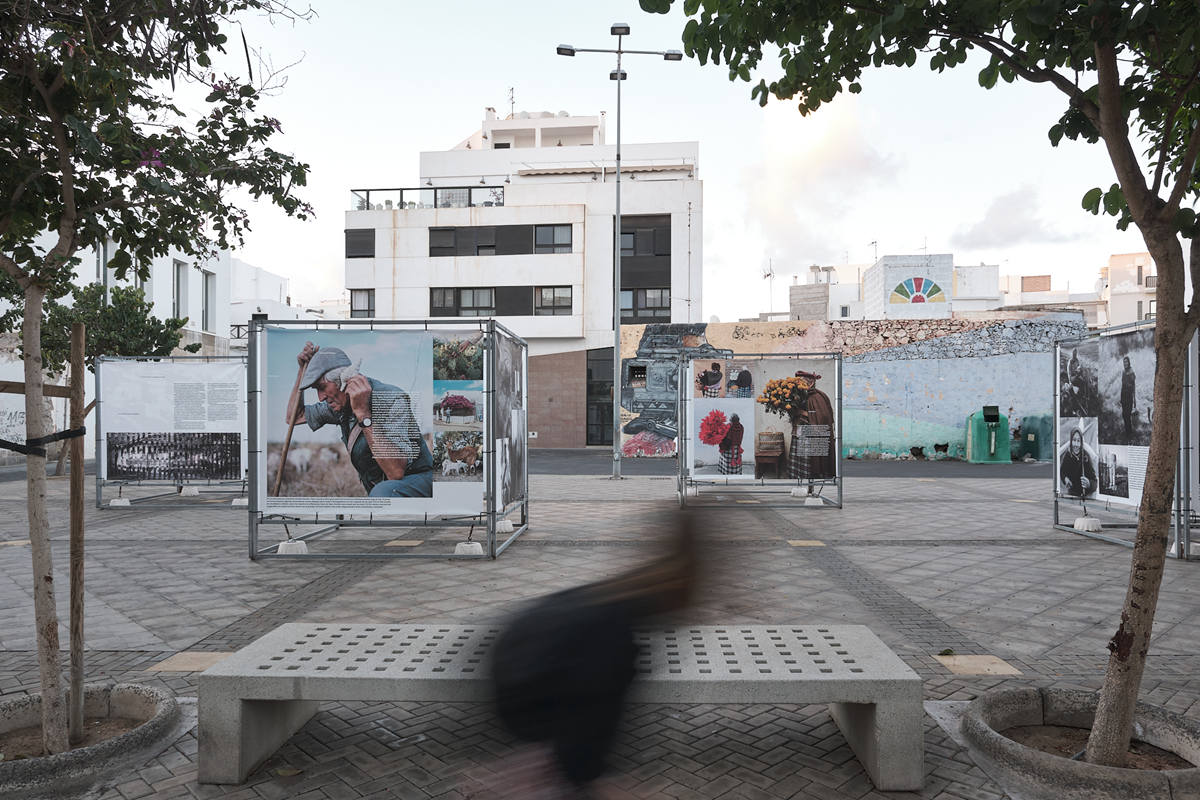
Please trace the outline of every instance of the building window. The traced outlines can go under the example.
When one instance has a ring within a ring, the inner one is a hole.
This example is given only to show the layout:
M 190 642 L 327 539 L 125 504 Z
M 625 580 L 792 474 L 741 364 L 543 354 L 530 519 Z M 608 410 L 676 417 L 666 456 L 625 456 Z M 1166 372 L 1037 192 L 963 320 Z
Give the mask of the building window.
M 351 309 L 350 314 L 351 318 L 375 318 L 375 289 L 350 289 Z
M 429 233 L 429 256 L 434 257 L 450 257 L 455 256 L 456 228 L 430 228 Z
M 1143 320 L 1143 301 L 1139 300 L 1136 304 L 1136 320 Z
M 431 316 L 495 316 L 495 290 L 491 288 L 456 289 L 452 288 L 432 288 L 431 293 Z
M 202 306 L 201 313 L 203 330 L 211 332 L 216 330 L 215 310 L 216 292 L 216 275 L 210 272 L 202 271 Z
M 173 282 L 172 293 L 173 299 L 172 314 L 173 318 L 181 319 L 187 317 L 187 290 L 188 266 L 183 262 L 175 260 L 173 264 Z
M 622 318 L 639 318 L 642 322 L 648 318 L 669 318 L 671 314 L 670 305 L 670 288 L 655 288 L 650 289 L 623 290 L 621 294 Z
M 1137 269 L 1137 285 L 1143 285 L 1143 266 L 1138 264 Z
M 847 304 L 840 307 L 840 316 L 843 318 L 848 318 L 850 315 L 850 308 Z
M 510 149 L 511 144 L 506 142 L 497 142 L 493 144 L 493 149 Z
M 1149 307 L 1149 311 L 1146 315 L 1146 319 L 1151 319 L 1156 317 L 1156 300 L 1150 300 L 1148 303 Z
M 635 234 L 632 232 L 623 232 L 621 235 L 621 254 L 623 258 L 635 256 Z
M 345 240 L 346 258 L 373 258 L 375 254 L 375 229 L 346 229 L 345 234 Z
M 535 254 L 558 253 L 572 253 L 572 225 L 554 225 L 552 226 L 535 226 Z
M 534 298 L 534 315 L 570 315 L 572 311 L 572 287 L 539 287 L 535 289 Z
M 495 316 L 494 290 L 489 288 L 482 289 L 477 288 L 473 289 L 459 289 L 459 316 Z

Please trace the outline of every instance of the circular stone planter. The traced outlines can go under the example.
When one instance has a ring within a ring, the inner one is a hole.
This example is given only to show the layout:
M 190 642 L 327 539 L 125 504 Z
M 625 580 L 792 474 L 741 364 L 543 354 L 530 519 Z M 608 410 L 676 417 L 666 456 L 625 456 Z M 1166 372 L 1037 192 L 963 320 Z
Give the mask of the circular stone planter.
M 1099 698 L 1097 693 L 1063 689 L 1018 688 L 992 692 L 969 703 L 963 717 L 963 735 L 976 748 L 981 764 L 1011 796 L 1032 800 L 1167 800 L 1200 796 L 1200 768 L 1164 771 L 1116 768 L 1074 761 L 1025 747 L 998 733 L 1015 726 L 1052 725 L 1091 729 Z M 1174 753 L 1193 763 L 1200 763 L 1200 724 L 1139 701 L 1135 711 L 1135 739 Z
M 88 790 L 131 767 L 140 766 L 162 750 L 176 732 L 183 715 L 174 697 L 158 689 L 134 684 L 90 685 L 84 688 L 84 717 L 116 716 L 142 721 L 141 725 L 123 734 L 94 745 L 59 754 L 32 759 L 0 762 L 0 796 L 8 800 L 68 795 Z M 0 733 L 41 724 L 41 698 L 40 694 L 0 698 Z

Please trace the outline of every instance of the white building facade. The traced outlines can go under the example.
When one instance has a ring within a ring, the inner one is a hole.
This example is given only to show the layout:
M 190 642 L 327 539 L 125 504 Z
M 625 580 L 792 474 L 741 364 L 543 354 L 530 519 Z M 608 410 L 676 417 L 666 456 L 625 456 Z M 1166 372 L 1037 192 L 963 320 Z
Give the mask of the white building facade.
M 616 146 L 605 143 L 605 115 L 585 117 L 523 112 L 515 118 L 498 119 L 490 108 L 480 129 L 449 151 L 420 153 L 420 185 L 412 188 L 355 190 L 346 217 L 346 281 L 352 316 L 416 320 L 428 317 L 492 317 L 530 342 L 530 383 L 548 388 L 545 396 L 531 391 L 530 430 L 540 434 L 530 445 L 567 447 L 611 443 L 611 389 L 612 379 Z M 696 142 L 622 145 L 621 159 L 621 324 L 700 322 L 702 295 L 702 195 Z

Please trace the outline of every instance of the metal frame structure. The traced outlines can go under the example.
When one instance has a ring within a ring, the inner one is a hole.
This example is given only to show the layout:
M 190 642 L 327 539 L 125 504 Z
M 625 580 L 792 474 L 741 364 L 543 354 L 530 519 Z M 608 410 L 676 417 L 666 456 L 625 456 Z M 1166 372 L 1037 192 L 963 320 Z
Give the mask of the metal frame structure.
M 274 558 L 293 559 L 445 559 L 467 560 L 494 559 L 529 528 L 528 457 L 524 459 L 524 494 L 506 507 L 501 506 L 496 472 L 497 458 L 494 434 L 497 409 L 496 377 L 496 340 L 502 336 L 517 342 L 522 354 L 522 380 L 528 382 L 528 345 L 526 341 L 490 318 L 455 318 L 419 320 L 344 319 L 334 320 L 268 320 L 265 315 L 255 315 L 250 322 L 249 343 L 248 397 L 250 501 L 248 519 L 248 549 L 250 559 Z M 259 403 L 262 395 L 261 372 L 263 358 L 260 335 L 267 326 L 284 329 L 321 331 L 359 328 L 432 331 L 437 328 L 476 329 L 485 333 L 484 392 L 487 404 L 484 425 L 484 508 L 476 515 L 367 515 L 367 519 L 347 519 L 345 513 L 301 515 L 265 513 L 258 504 L 258 482 L 267 478 L 260 466 L 259 433 Z M 260 528 L 265 525 L 318 525 L 317 530 L 288 537 L 297 541 L 313 540 L 342 529 L 359 528 L 469 528 L 484 527 L 486 537 L 483 554 L 414 553 L 410 552 L 393 552 L 278 553 L 281 542 L 264 546 L 259 543 Z M 503 542 L 498 537 L 497 523 L 518 514 L 519 524 L 510 520 L 514 530 Z M 528 405 L 528 388 L 522 394 L 526 410 Z
M 1139 506 L 1117 503 L 1100 499 L 1089 500 L 1061 494 L 1059 490 L 1058 474 L 1060 413 L 1060 353 L 1064 346 L 1110 335 L 1154 326 L 1153 319 L 1097 330 L 1085 336 L 1056 341 L 1054 371 L 1054 425 L 1053 448 L 1054 468 L 1053 495 L 1054 501 L 1053 528 L 1132 548 L 1134 542 L 1103 534 L 1103 530 L 1136 529 Z M 1192 421 L 1198 410 L 1198 396 L 1194 385 L 1199 348 L 1197 336 L 1189 345 L 1183 387 L 1184 394 L 1169 545 L 1167 556 L 1187 560 L 1200 560 L 1200 553 L 1193 553 L 1191 538 L 1193 518 L 1193 469 L 1197 451 L 1191 439 L 1194 435 Z M 1061 521 L 1060 504 L 1081 507 L 1086 515 L 1088 505 L 1101 506 L 1105 511 L 1135 516 L 1134 522 L 1101 522 L 1101 532 L 1079 530 Z
M 832 362 L 835 367 L 836 449 L 835 474 L 833 478 L 814 480 L 790 478 L 764 478 L 694 477 L 689 474 L 688 466 L 692 444 L 692 384 L 687 378 L 689 363 L 695 359 L 680 359 L 678 388 L 678 418 L 680 422 L 678 441 L 678 475 L 677 482 L 680 507 L 685 508 L 690 498 L 700 499 L 702 487 L 719 487 L 755 497 L 787 497 L 788 501 L 767 503 L 768 507 L 842 509 L 843 499 L 842 449 L 843 436 L 842 381 L 843 356 L 839 353 L 735 353 L 732 360 L 792 360 L 824 360 Z M 832 487 L 836 493 L 834 499 L 823 495 L 825 487 Z M 808 488 L 803 495 L 792 494 L 798 488 Z M 817 499 L 819 503 L 808 504 L 810 499 Z
M 150 502 L 169 497 L 178 497 L 180 488 L 184 486 L 201 488 L 201 494 L 245 497 L 249 487 L 244 468 L 242 480 L 210 480 L 195 479 L 173 480 L 109 480 L 101 477 L 104 470 L 99 462 L 104 434 L 102 409 L 104 401 L 102 386 L 102 368 L 103 363 L 126 362 L 175 362 L 228 363 L 241 362 L 244 366 L 247 362 L 247 356 L 188 356 L 132 357 L 99 356 L 95 373 L 95 426 L 97 466 L 96 473 L 96 508 L 101 509 L 121 508 L 180 509 L 180 504 L 163 504 Z M 132 486 L 164 487 L 169 486 L 177 490 L 129 500 L 130 505 L 115 507 L 104 505 L 104 486 L 116 486 L 120 488 Z M 189 504 L 188 508 L 243 511 L 244 506 L 222 505 L 201 505 Z M 201 487 L 230 487 L 205 492 Z

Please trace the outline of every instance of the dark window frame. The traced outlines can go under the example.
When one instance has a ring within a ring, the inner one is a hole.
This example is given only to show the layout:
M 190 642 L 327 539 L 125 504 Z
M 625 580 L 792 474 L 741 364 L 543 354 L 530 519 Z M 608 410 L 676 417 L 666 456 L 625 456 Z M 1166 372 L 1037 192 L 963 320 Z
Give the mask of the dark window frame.
M 358 229 L 345 229 L 345 255 L 346 259 L 357 258 L 372 258 L 376 257 L 375 238 L 375 228 L 360 228 Z
M 430 287 L 430 317 L 485 317 L 496 316 L 496 287 Z M 474 292 L 486 291 L 490 293 L 490 305 L 476 305 L 477 299 Z M 464 301 L 466 292 L 471 292 L 468 306 Z M 448 299 L 453 305 L 446 305 Z
M 573 286 L 540 286 L 534 288 L 534 307 L 533 312 L 535 316 L 550 316 L 573 315 Z M 551 303 L 547 306 L 544 291 L 552 292 Z
M 534 225 L 534 254 L 560 254 L 573 252 L 573 226 L 569 224 Z
M 367 289 L 349 289 L 350 295 L 350 314 L 351 318 L 374 318 L 376 310 L 375 297 L 375 288 Z M 365 295 L 367 302 L 366 308 L 355 308 L 357 297 L 360 293 Z

